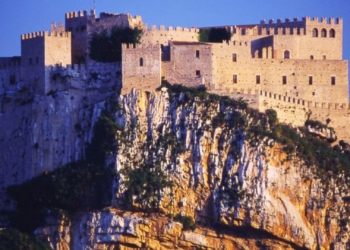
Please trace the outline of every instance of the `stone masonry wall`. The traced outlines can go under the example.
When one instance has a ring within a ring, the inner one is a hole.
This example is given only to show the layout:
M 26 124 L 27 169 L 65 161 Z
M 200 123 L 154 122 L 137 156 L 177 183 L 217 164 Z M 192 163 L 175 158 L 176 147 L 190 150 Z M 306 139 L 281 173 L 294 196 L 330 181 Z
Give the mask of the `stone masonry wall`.
M 233 42 L 228 44 L 213 44 L 214 79 L 215 87 L 220 88 L 246 88 L 268 90 L 278 94 L 296 97 L 307 100 L 313 100 L 317 99 L 332 103 L 335 99 L 338 102 L 348 102 L 347 90 L 348 86 L 348 75 L 347 70 L 348 66 L 347 61 L 339 60 L 316 60 L 270 59 L 250 58 L 249 51 L 249 44 L 241 46 L 235 46 Z M 237 83 L 233 83 L 233 75 L 237 75 Z M 335 85 L 332 85 L 331 77 L 335 77 Z M 232 58 L 233 54 L 237 55 L 235 62 Z M 283 77 L 286 76 L 286 84 L 283 84 Z M 309 81 L 309 77 L 312 77 L 312 85 Z M 260 76 L 260 84 L 257 78 Z
M 144 89 L 153 89 L 160 86 L 161 80 L 161 53 L 159 44 L 151 45 L 135 45 L 137 46 L 122 44 L 122 80 L 123 84 L 122 93 L 130 93 L 131 88 Z
M 153 43 L 151 44 L 159 43 L 163 45 L 168 45 L 169 41 L 181 41 L 194 42 L 198 42 L 198 35 L 199 29 L 193 28 L 186 28 L 180 27 L 172 28 L 174 27 L 169 27 L 166 29 L 164 25 L 160 25 L 158 30 L 154 24 L 150 29 L 146 29 L 144 32 L 142 39 L 142 43 Z

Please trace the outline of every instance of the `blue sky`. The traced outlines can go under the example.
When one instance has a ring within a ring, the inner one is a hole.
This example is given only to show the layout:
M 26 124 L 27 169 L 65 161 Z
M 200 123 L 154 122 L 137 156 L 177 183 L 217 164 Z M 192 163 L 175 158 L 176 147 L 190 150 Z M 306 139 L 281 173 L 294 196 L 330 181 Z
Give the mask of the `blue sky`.
M 173 1 L 167 0 L 95 0 L 97 13 L 104 11 L 106 12 L 129 13 L 133 15 L 141 15 L 144 22 L 150 25 L 155 24 L 163 24 L 167 26 L 179 26 L 190 27 L 195 26 L 199 27 L 204 26 L 238 24 L 246 24 L 259 23 L 261 19 L 267 19 L 290 18 L 307 16 L 314 17 L 342 17 L 344 24 L 344 45 L 343 49 L 344 59 L 350 59 L 350 0 L 204 0 L 200 1 L 190 0 L 177 0 Z M 20 35 L 23 33 L 45 30 L 50 30 L 50 22 L 64 22 L 64 14 L 67 12 L 81 10 L 90 10 L 94 5 L 94 0 L 63 0 L 59 1 L 51 0 L 0 0 L 0 56 L 9 56 L 20 55 Z

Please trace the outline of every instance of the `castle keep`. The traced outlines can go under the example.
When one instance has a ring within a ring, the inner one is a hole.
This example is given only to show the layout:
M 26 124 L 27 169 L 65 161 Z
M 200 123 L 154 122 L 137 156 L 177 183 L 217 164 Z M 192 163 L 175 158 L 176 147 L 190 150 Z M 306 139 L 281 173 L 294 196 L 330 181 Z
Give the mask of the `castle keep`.
M 127 44 L 122 45 L 122 63 L 111 66 L 116 75 L 121 75 L 122 93 L 126 93 L 132 88 L 151 90 L 159 86 L 162 79 L 175 83 L 191 86 L 205 85 L 211 91 L 215 93 L 242 97 L 255 107 L 261 110 L 272 108 L 277 109 L 280 121 L 301 125 L 307 117 L 324 121 L 328 119 L 332 120 L 332 126 L 339 130 L 343 137 L 350 139 L 350 135 L 343 124 L 350 119 L 348 115 L 348 62 L 342 59 L 342 19 L 309 18 L 261 21 L 260 24 L 221 26 L 232 33 L 231 40 L 220 43 L 211 43 L 199 42 L 199 28 L 193 28 L 154 26 L 148 28 L 139 15 L 134 17 L 128 14 L 101 13 L 99 18 L 95 12 L 80 11 L 65 14 L 65 26 L 52 23 L 50 32 L 38 32 L 21 35 L 21 57 L 0 58 L 0 88 L 2 95 L 28 88 L 35 93 L 42 94 L 71 87 L 69 84 L 63 85 L 54 80 L 54 70 L 58 67 L 73 69 L 84 69 L 85 73 L 93 70 L 94 64 L 89 58 L 89 42 L 93 33 L 104 29 L 109 30 L 114 26 L 136 28 L 144 30 L 141 44 L 135 46 Z M 81 81 L 87 80 L 80 72 L 76 72 Z

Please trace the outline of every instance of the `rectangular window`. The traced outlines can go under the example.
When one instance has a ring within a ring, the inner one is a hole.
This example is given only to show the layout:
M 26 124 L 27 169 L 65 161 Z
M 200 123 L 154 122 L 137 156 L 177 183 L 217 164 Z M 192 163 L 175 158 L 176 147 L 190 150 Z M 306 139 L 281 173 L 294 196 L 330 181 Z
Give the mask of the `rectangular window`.
M 198 50 L 196 50 L 196 58 L 200 58 L 200 51 Z
M 323 55 L 323 60 L 326 60 L 326 55 Z
M 309 76 L 309 85 L 312 85 L 313 83 L 313 77 L 311 76 Z
M 256 84 L 260 84 L 260 75 L 256 75 Z
M 233 76 L 233 83 L 236 84 L 237 82 L 237 75 L 235 73 Z
M 237 55 L 238 54 L 234 53 L 232 55 L 232 60 L 233 62 L 237 62 Z
M 196 70 L 196 76 L 200 76 L 201 74 L 200 75 L 200 70 Z
M 335 85 L 336 83 L 336 78 L 337 77 L 333 76 L 331 78 L 331 85 Z
M 287 76 L 282 76 L 282 80 L 283 84 L 287 84 Z

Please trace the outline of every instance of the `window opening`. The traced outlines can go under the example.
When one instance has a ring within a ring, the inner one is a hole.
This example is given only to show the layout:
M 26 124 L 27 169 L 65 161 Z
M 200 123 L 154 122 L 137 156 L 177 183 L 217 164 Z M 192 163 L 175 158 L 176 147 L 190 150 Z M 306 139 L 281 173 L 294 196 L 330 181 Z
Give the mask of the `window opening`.
M 238 54 L 234 53 L 232 55 L 232 60 L 233 62 L 237 62 L 237 55 Z
M 237 83 L 237 75 L 235 73 L 233 76 L 233 83 L 237 84 L 235 83 Z
M 282 80 L 283 84 L 287 84 L 287 76 L 282 76 Z
M 201 74 L 200 75 L 200 70 L 196 70 L 196 76 L 200 76 Z
M 285 52 L 284 50 L 284 59 L 290 59 L 290 51 L 286 50 Z
M 312 85 L 313 83 L 313 77 L 311 76 L 309 76 L 309 85 Z
M 333 29 L 331 29 L 329 35 L 331 38 L 335 38 L 335 30 Z
M 139 66 L 142 66 L 140 67 L 144 66 L 144 61 L 142 57 L 139 59 Z
M 327 33 L 326 29 L 322 29 L 321 32 L 321 37 L 327 37 Z
M 260 84 L 260 75 L 256 75 L 256 84 Z
M 331 85 L 335 85 L 336 83 L 336 78 L 337 77 L 333 76 L 331 78 Z
M 315 27 L 312 32 L 312 36 L 314 37 L 318 37 L 318 31 Z
M 196 58 L 200 58 L 200 51 L 198 50 L 196 50 Z

